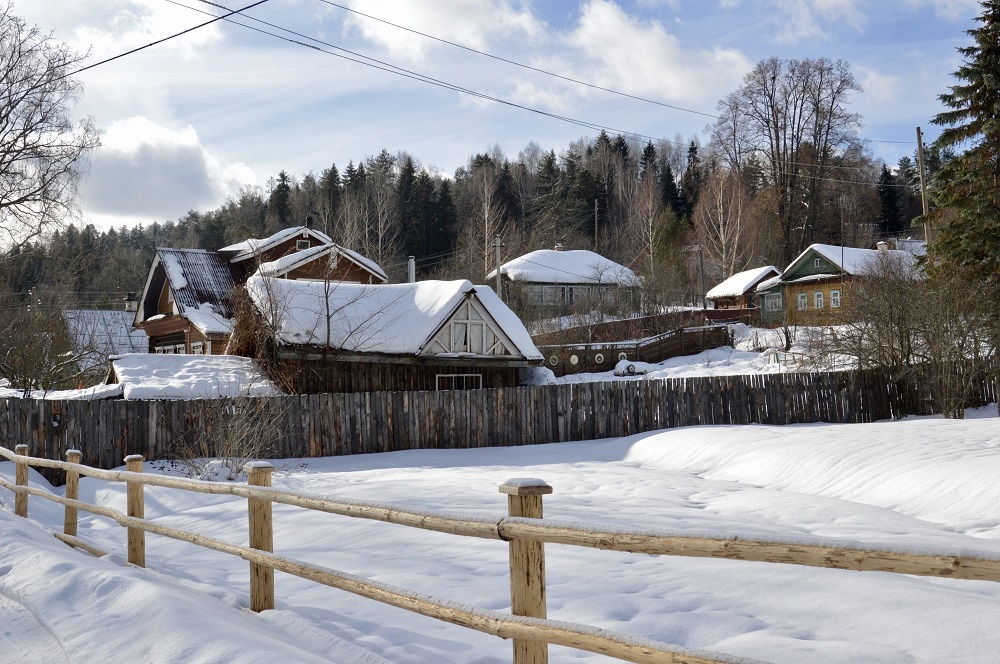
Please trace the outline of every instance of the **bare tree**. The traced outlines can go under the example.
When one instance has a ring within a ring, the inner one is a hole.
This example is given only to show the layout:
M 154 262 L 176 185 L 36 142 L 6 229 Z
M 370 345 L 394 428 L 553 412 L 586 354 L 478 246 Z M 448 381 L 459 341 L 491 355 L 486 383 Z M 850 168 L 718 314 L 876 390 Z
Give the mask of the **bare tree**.
M 742 167 L 745 158 L 755 154 L 763 155 L 767 184 L 776 191 L 774 212 L 779 220 L 786 260 L 790 260 L 806 246 L 812 237 L 823 198 L 824 181 L 831 177 L 839 155 L 860 143 L 856 133 L 861 123 L 860 115 L 849 111 L 846 106 L 850 93 L 861 90 L 846 62 L 823 59 L 787 60 L 770 58 L 760 62 L 746 76 L 742 86 L 719 103 L 720 116 L 712 131 L 714 141 L 731 165 Z
M 697 235 L 712 280 L 717 281 L 727 278 L 745 268 L 753 255 L 751 207 L 748 195 L 741 179 L 736 173 L 727 169 L 718 168 L 710 172 L 701 188 L 699 198 L 693 214 L 693 221 Z
M 14 15 L 12 3 L 8 0 L 0 9 L 0 160 L 0 259 L 8 257 L 11 253 L 76 212 L 75 201 L 76 187 L 91 150 L 99 145 L 99 134 L 89 120 L 74 124 L 69 117 L 70 110 L 81 90 L 80 85 L 68 76 L 84 58 Z
M 384 150 L 379 156 L 367 159 L 366 166 L 365 191 L 369 216 L 368 233 L 364 244 L 361 248 L 362 253 L 379 263 L 385 263 L 399 252 L 399 241 L 401 232 L 399 213 L 396 196 L 396 180 L 394 170 L 395 159 Z

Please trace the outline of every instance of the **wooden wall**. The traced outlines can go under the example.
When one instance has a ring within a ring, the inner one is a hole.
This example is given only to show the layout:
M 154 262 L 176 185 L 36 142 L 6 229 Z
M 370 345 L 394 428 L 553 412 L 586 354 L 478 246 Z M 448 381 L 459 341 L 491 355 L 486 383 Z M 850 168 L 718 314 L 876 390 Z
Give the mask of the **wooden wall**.
M 813 422 L 864 422 L 932 412 L 932 404 L 925 393 L 911 384 L 894 383 L 878 371 L 805 374 L 774 374 L 570 384 L 468 391 L 319 394 L 268 398 L 268 405 L 280 413 L 282 434 L 274 441 L 274 458 L 342 455 L 412 449 L 443 449 L 536 444 L 615 437 L 671 427 L 722 424 L 783 424 Z M 179 441 L 203 437 L 206 425 L 228 403 L 224 400 L 168 401 L 51 401 L 0 399 L 0 426 L 6 447 L 28 443 L 31 455 L 64 460 L 66 448 L 82 450 L 84 464 L 106 468 L 119 467 L 127 454 L 141 454 L 148 459 L 175 458 Z M 970 405 L 996 402 L 996 387 L 992 381 L 981 381 Z

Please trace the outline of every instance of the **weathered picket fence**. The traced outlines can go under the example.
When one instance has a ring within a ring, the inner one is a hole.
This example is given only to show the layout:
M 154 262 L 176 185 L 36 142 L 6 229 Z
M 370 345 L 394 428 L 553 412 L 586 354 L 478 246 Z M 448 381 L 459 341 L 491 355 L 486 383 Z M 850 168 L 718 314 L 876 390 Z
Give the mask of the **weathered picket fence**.
M 279 434 L 268 454 L 272 458 L 343 455 L 417 449 L 446 449 L 539 444 L 615 437 L 674 427 L 702 425 L 783 424 L 817 422 L 858 423 L 933 413 L 935 407 L 918 379 L 898 381 L 877 370 L 843 372 L 739 375 L 659 380 L 638 380 L 463 391 L 324 394 L 261 398 L 274 416 Z M 102 468 L 117 467 L 125 455 L 139 454 L 148 459 L 175 459 L 180 445 L 203 438 L 228 410 L 236 412 L 246 404 L 224 400 L 162 401 L 53 401 L 0 399 L 0 436 L 11 445 L 28 444 L 46 458 L 64 458 L 67 449 L 81 450 L 85 464 Z M 978 380 L 969 405 L 980 405 L 998 400 L 993 380 Z
M 250 608 L 255 611 L 274 609 L 274 569 L 410 611 L 506 639 L 513 639 L 513 664 L 546 664 L 551 643 L 634 662 L 664 664 L 750 664 L 751 660 L 700 650 L 691 650 L 579 624 L 550 620 L 546 617 L 545 542 L 614 551 L 673 556 L 704 557 L 975 580 L 1000 581 L 1000 560 L 843 547 L 836 539 L 818 539 L 816 544 L 691 536 L 543 521 L 542 496 L 553 492 L 542 480 L 510 480 L 499 487 L 508 497 L 508 516 L 484 517 L 425 512 L 395 505 L 355 502 L 269 488 L 274 467 L 265 461 L 249 463 L 249 485 L 205 482 L 142 473 L 142 456 L 126 457 L 127 471 L 98 470 L 78 463 L 79 451 L 66 453 L 72 463 L 28 456 L 27 446 L 20 445 L 13 452 L 0 446 L 0 456 L 16 463 L 14 483 L 0 477 L 0 486 L 15 492 L 15 514 L 27 517 L 29 494 L 65 505 L 64 532 L 55 534 L 60 540 L 99 556 L 107 553 L 76 536 L 79 510 L 109 518 L 127 529 L 128 562 L 145 567 L 145 532 L 154 533 L 243 558 L 250 563 Z M 451 602 L 273 553 L 273 503 L 463 536 L 508 542 L 512 615 Z M 249 547 L 238 546 L 204 535 L 171 527 L 144 519 L 144 485 L 247 498 L 248 504 Z M 78 500 L 80 475 L 127 484 L 127 514 Z M 65 498 L 28 485 L 28 466 L 63 470 L 68 478 Z

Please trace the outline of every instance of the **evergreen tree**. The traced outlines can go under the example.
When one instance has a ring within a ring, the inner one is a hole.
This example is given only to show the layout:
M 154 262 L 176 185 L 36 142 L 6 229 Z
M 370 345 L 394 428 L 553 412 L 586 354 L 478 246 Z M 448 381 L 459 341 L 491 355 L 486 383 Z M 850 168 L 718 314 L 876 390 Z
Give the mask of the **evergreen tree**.
M 884 163 L 881 168 L 877 191 L 880 200 L 879 217 L 880 234 L 884 237 L 897 233 L 903 229 L 901 222 L 899 206 L 900 198 L 900 190 L 896 178 Z
M 657 151 L 652 141 L 648 141 L 641 154 L 639 165 L 639 177 L 643 181 L 650 177 L 656 177 L 658 164 L 657 157 Z
M 982 0 L 982 13 L 977 19 L 979 26 L 966 32 L 973 38 L 973 45 L 958 49 L 965 60 L 954 75 L 960 82 L 938 98 L 949 110 L 937 115 L 932 122 L 945 127 L 935 145 L 943 151 L 968 146 L 967 151 L 942 166 L 934 198 L 939 208 L 946 211 L 947 222 L 938 230 L 932 246 L 935 256 L 945 268 L 952 266 L 970 268 L 973 278 L 980 279 L 983 292 L 996 294 L 1000 281 L 1000 0 Z
M 291 217 L 291 207 L 290 203 L 291 189 L 291 177 L 283 170 L 279 172 L 276 182 L 271 190 L 268 202 L 268 214 L 278 229 L 288 227 Z

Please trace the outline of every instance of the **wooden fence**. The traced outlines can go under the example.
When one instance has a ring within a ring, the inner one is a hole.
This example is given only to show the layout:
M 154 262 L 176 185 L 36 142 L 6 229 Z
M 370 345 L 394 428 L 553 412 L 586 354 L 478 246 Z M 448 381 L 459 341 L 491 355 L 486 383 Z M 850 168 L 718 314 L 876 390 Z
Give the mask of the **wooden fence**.
M 558 376 L 583 372 L 600 372 L 613 370 L 617 363 L 623 360 L 653 363 L 679 356 L 692 355 L 711 349 L 733 344 L 727 325 L 707 326 L 679 328 L 650 337 L 624 342 L 608 342 L 583 344 L 539 345 L 538 349 L 546 359 L 546 366 Z
M 400 608 L 513 641 L 513 664 L 547 664 L 549 644 L 556 644 L 632 662 L 656 664 L 752 664 L 751 660 L 651 641 L 589 626 L 547 619 L 544 543 L 655 555 L 719 558 L 862 571 L 877 571 L 948 578 L 1000 581 L 1000 560 L 954 556 L 944 553 L 904 553 L 889 550 L 846 548 L 835 538 L 819 538 L 813 543 L 751 540 L 747 538 L 702 537 L 543 520 L 542 498 L 553 490 L 542 480 L 511 480 L 500 486 L 500 492 L 507 495 L 508 515 L 487 517 L 421 511 L 395 505 L 330 499 L 321 495 L 270 489 L 273 466 L 263 461 L 249 464 L 249 485 L 195 481 L 143 473 L 141 456 L 126 457 L 128 471 L 101 471 L 76 463 L 80 456 L 72 450 L 67 455 L 74 463 L 29 457 L 27 445 L 11 451 L 0 446 L 0 456 L 15 463 L 15 483 L 0 478 L 0 486 L 15 493 L 15 514 L 28 516 L 28 495 L 37 496 L 65 506 L 64 532 L 55 534 L 60 540 L 99 556 L 108 553 L 76 536 L 79 510 L 110 518 L 127 529 L 128 562 L 145 567 L 145 532 L 162 535 L 240 557 L 250 562 L 250 607 L 254 612 L 275 608 L 274 569 Z M 365 579 L 340 571 L 273 554 L 273 502 L 350 517 L 369 519 L 455 535 L 508 542 L 512 615 L 465 605 Z M 160 486 L 208 494 L 240 496 L 248 500 L 249 547 L 237 545 L 144 519 L 144 485 Z M 127 484 L 127 513 L 79 501 L 78 481 L 80 475 Z M 28 466 L 61 470 L 70 478 L 65 497 L 28 486 Z
M 638 380 L 463 391 L 321 394 L 240 400 L 148 401 L 82 401 L 0 400 L 0 434 L 8 445 L 27 444 L 47 458 L 63 458 L 68 449 L 80 449 L 85 465 L 114 469 L 126 455 L 139 454 L 148 459 L 176 459 L 182 446 L 215 434 L 214 429 L 238 416 L 250 403 L 266 405 L 275 419 L 273 429 L 278 433 L 266 454 L 273 458 L 342 455 L 416 449 L 444 449 L 538 444 L 616 437 L 660 429 L 697 425 L 784 424 L 815 422 L 849 423 L 874 421 L 935 412 L 920 380 L 894 381 L 881 371 L 763 374 L 656 380 Z M 969 406 L 997 401 L 996 385 L 990 380 L 980 380 Z

